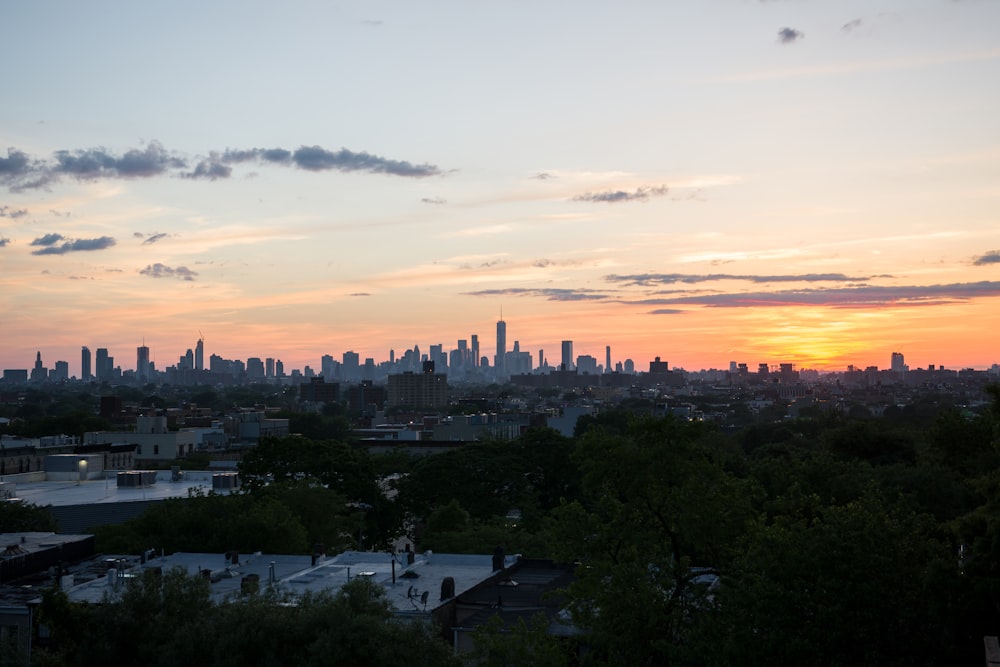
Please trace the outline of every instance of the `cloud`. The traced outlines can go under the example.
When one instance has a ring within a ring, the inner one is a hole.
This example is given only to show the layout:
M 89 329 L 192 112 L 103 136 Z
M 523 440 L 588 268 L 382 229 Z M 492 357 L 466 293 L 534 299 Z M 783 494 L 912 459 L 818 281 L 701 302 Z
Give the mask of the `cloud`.
M 790 44 L 804 38 L 804 33 L 789 27 L 781 27 L 778 32 L 778 42 L 782 44 Z
M 164 238 L 170 236 L 166 233 L 154 233 L 147 238 L 143 241 L 143 245 L 150 245 Z
M 222 178 L 230 178 L 233 169 L 228 165 L 213 159 L 207 159 L 199 162 L 193 171 L 181 174 L 183 177 L 194 179 L 206 179 L 212 181 Z
M 184 160 L 168 153 L 159 142 L 154 141 L 149 143 L 145 149 L 131 149 L 119 157 L 102 148 L 71 151 L 64 150 L 55 152 L 56 165 L 51 168 L 54 173 L 70 175 L 80 179 L 113 178 L 142 178 L 156 176 L 164 173 L 169 168 L 182 168 L 187 165 Z
M 656 315 L 671 315 L 684 314 L 688 311 L 681 309 L 661 308 L 663 309 L 654 309 L 647 314 Z
M 666 186 L 657 186 L 653 187 L 639 187 L 633 192 L 629 192 L 621 190 L 599 192 L 593 193 L 589 192 L 573 197 L 573 201 L 601 202 L 606 203 L 614 203 L 634 201 L 646 201 L 652 196 L 661 196 L 667 194 L 670 189 Z
M 995 250 L 987 252 L 974 260 L 973 265 L 979 266 L 1000 263 L 1000 251 Z
M 28 214 L 28 209 L 12 209 L 8 206 L 0 206 L 0 217 L 6 217 L 12 219 L 16 219 L 24 216 Z
M 338 151 L 329 151 L 318 146 L 302 146 L 293 153 L 292 159 L 298 167 L 312 171 L 321 171 L 333 169 L 344 171 L 362 171 L 412 177 L 422 177 L 439 175 L 441 170 L 430 164 L 415 165 L 405 161 L 392 160 L 364 152 L 356 153 L 343 148 Z
M 594 290 L 586 289 L 535 288 L 507 288 L 503 289 L 491 289 L 463 293 L 470 296 L 515 296 L 540 297 L 552 301 L 604 300 L 610 298 L 608 294 L 601 293 Z
M 808 289 L 767 292 L 705 294 L 693 296 L 639 300 L 630 303 L 646 305 L 691 305 L 713 307 L 764 307 L 819 306 L 847 308 L 895 307 L 938 305 L 984 297 L 1000 297 L 1000 281 L 983 281 L 982 282 L 919 286 L 863 286 L 825 289 Z
M 61 255 L 73 252 L 101 250 L 116 245 L 115 239 L 107 236 L 90 239 L 83 239 L 67 240 L 60 245 L 54 245 L 65 237 L 58 234 L 49 234 L 33 241 L 31 245 L 45 246 L 32 252 L 33 255 Z
M 867 282 L 875 276 L 850 276 L 840 273 L 811 274 L 767 275 L 709 274 L 665 274 L 647 273 L 622 275 L 612 274 L 604 276 L 605 280 L 622 284 L 626 286 L 648 286 L 665 285 L 681 283 L 686 284 L 693 284 L 705 282 L 728 280 L 746 281 L 754 283 L 797 282 Z
M 0 248 L 5 247 L 10 244 L 10 238 L 0 237 Z
M 863 22 L 861 18 L 857 18 L 846 23 L 840 29 L 845 32 L 850 32 L 861 27 Z
M 185 281 L 194 281 L 198 273 L 184 266 L 172 267 L 159 263 L 155 263 L 139 271 L 140 275 L 145 275 L 154 278 L 174 278 Z
M 35 239 L 29 244 L 33 246 L 50 246 L 64 239 L 63 235 L 56 233 L 51 233 Z
M 7 158 L 0 158 L 0 184 L 13 191 L 46 187 L 64 177 L 72 177 L 79 180 L 148 178 L 173 174 L 188 179 L 215 181 L 232 177 L 233 165 L 249 162 L 292 167 L 315 172 L 330 171 L 379 173 L 416 178 L 440 175 L 441 171 L 437 166 L 387 158 L 366 152 L 356 152 L 343 148 L 333 152 L 317 145 L 300 147 L 294 151 L 279 147 L 273 148 L 230 149 L 209 152 L 207 157 L 198 157 L 193 168 L 189 169 L 188 158 L 166 150 L 159 142 L 152 141 L 145 148 L 128 150 L 120 156 L 102 147 L 97 148 L 55 151 L 51 160 L 38 160 L 15 148 L 9 148 Z
M 446 199 L 439 197 L 434 197 L 432 198 L 422 198 L 421 201 L 423 203 L 438 205 L 442 205 L 447 203 Z
M 529 178 L 539 180 L 547 180 L 552 179 L 557 177 L 551 173 L 545 172 L 539 172 L 529 177 Z
M 350 293 L 349 296 L 356 297 L 367 297 L 371 296 L 371 293 L 367 292 L 353 292 L 355 293 Z

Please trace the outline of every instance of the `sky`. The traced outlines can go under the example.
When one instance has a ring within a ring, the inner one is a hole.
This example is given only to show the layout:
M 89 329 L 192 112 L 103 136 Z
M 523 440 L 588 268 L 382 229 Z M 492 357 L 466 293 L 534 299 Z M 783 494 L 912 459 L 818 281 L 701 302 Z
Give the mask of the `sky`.
M 727 368 L 730 361 L 838 371 L 848 365 L 889 367 L 891 352 L 902 352 L 911 367 L 990 368 L 1000 352 L 1000 0 L 735 0 L 620 2 L 137 2 L 9 1 L 0 4 L 2 83 L 0 114 L 0 368 L 30 368 L 39 350 L 47 367 L 62 358 L 78 376 L 81 346 L 106 347 L 124 369 L 135 368 L 135 347 L 146 343 L 158 368 L 168 367 L 204 336 L 206 356 L 279 358 L 290 371 L 351 350 L 380 362 L 408 348 L 441 343 L 447 350 L 478 333 L 482 355 L 493 359 L 496 321 L 503 315 L 509 341 L 558 365 L 560 340 L 574 340 L 574 353 L 633 360 L 640 371 L 656 356 L 684 369 Z

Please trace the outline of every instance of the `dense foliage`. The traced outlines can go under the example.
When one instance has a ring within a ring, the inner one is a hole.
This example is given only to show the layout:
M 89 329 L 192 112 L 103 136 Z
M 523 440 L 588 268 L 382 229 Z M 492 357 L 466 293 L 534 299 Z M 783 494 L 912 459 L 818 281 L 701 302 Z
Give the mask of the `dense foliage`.
M 573 439 L 546 429 L 532 429 L 514 442 L 488 441 L 413 460 L 398 453 L 377 457 L 340 439 L 296 437 L 264 441 L 242 464 L 248 491 L 233 497 L 211 496 L 167 503 L 125 526 L 101 531 L 99 547 L 302 552 L 321 542 L 331 551 L 354 547 L 387 548 L 394 537 L 405 533 L 422 550 L 492 553 L 494 548 L 578 564 L 576 581 L 567 592 L 568 609 L 582 636 L 568 644 L 547 636 L 538 620 L 513 628 L 484 627 L 479 658 L 485 664 L 769 665 L 774 664 L 959 664 L 981 662 L 982 636 L 1000 633 L 1000 390 L 993 389 L 994 406 L 977 413 L 944 407 L 894 410 L 879 419 L 860 409 L 841 414 L 812 413 L 797 420 L 758 421 L 732 433 L 702 423 L 650 416 L 647 406 L 601 413 L 582 421 Z M 254 628 L 254 606 L 223 611 Z
M 291 603 L 266 591 L 237 603 L 212 604 L 206 581 L 177 569 L 160 574 L 146 569 L 142 578 L 131 582 L 120 597 L 92 605 L 72 605 L 60 591 L 47 592 L 38 610 L 38 621 L 48 629 L 51 637 L 33 650 L 32 664 L 39 667 L 86 666 L 154 667 L 184 665 L 220 666 L 243 665 L 276 666 L 289 665 L 356 666 L 397 664 L 418 667 L 446 667 L 456 664 L 449 646 L 439 640 L 428 624 L 395 620 L 381 589 L 357 578 L 334 595 L 306 596 Z

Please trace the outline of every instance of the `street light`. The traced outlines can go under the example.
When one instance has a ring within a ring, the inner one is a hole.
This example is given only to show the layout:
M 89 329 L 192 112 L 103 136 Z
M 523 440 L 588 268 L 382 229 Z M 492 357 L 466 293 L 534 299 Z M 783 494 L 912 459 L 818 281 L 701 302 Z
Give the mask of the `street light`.
M 87 461 L 85 458 L 81 458 L 78 463 L 79 477 L 78 484 L 86 480 L 87 470 Z

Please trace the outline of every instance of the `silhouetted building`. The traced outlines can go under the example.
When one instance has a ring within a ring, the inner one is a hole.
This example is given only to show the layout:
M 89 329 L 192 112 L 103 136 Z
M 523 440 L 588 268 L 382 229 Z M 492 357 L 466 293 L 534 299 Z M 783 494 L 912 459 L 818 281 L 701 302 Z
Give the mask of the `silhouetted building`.
M 421 409 L 442 409 L 448 407 L 448 391 L 447 376 L 433 372 L 433 364 L 430 361 L 430 372 L 417 373 L 407 372 L 400 374 L 390 374 L 388 378 L 387 407 Z
M 81 381 L 90 381 L 92 377 L 91 352 L 87 346 L 83 346 L 81 350 Z

